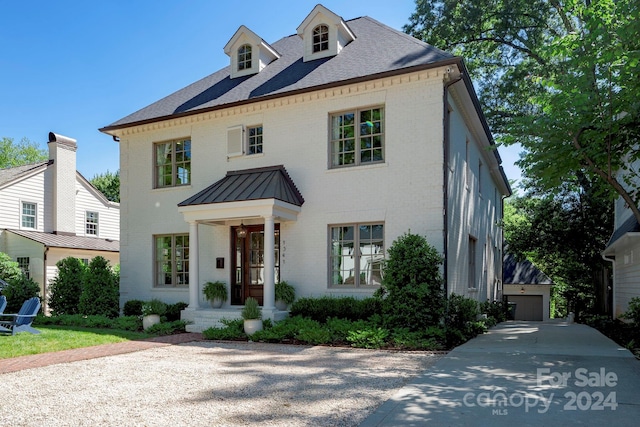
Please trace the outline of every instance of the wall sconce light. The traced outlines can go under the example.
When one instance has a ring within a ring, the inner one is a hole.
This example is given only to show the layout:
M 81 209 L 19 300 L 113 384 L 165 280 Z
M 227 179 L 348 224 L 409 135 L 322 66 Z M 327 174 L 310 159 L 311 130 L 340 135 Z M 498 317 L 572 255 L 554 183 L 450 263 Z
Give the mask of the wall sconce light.
M 237 237 L 242 239 L 246 237 L 247 233 L 247 228 L 241 222 L 241 226 L 238 227 L 236 231 L 237 235 Z
M 522 286 L 520 292 L 521 294 L 525 293 L 525 289 L 524 286 Z

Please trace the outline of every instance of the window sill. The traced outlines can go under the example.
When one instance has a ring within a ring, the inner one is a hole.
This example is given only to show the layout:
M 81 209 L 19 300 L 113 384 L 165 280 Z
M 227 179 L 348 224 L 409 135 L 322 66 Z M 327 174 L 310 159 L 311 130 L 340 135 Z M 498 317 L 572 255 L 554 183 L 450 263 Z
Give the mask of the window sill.
M 227 156 L 227 162 L 238 160 L 248 159 L 264 157 L 266 153 L 262 152 L 264 153 L 250 154 L 246 154 L 235 156 Z
M 184 184 L 186 185 L 173 186 L 159 187 L 158 187 L 150 189 L 154 192 L 160 192 L 171 191 L 185 189 L 191 190 L 192 186 L 191 184 Z
M 332 167 L 327 169 L 327 173 L 334 173 L 363 170 L 374 169 L 386 167 L 390 165 L 386 162 L 377 163 L 362 165 L 357 165 L 336 167 Z
M 468 292 L 475 293 L 477 293 L 478 292 L 478 288 L 468 288 Z

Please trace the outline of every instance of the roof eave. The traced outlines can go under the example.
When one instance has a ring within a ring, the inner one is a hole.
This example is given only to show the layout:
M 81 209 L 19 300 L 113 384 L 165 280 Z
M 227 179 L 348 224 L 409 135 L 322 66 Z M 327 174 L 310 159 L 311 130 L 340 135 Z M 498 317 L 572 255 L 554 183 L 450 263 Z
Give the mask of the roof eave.
M 187 111 L 180 113 L 161 116 L 155 118 L 142 120 L 118 125 L 111 125 L 99 129 L 100 132 L 114 136 L 118 136 L 115 131 L 132 127 L 154 123 L 177 118 L 186 117 L 239 106 L 306 93 L 373 80 L 437 68 L 443 66 L 454 64 L 462 64 L 462 59 L 459 57 L 453 57 L 426 64 L 419 65 L 355 78 L 337 81 L 321 85 L 300 89 L 277 93 L 219 105 L 202 109 Z

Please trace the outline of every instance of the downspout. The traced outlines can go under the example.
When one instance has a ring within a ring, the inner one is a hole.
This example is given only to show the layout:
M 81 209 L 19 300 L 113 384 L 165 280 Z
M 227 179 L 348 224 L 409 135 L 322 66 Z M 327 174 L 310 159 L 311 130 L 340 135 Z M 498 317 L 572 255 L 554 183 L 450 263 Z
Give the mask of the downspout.
M 615 257 L 609 257 L 603 252 L 601 255 L 604 260 L 611 263 L 612 273 L 612 279 L 610 284 L 612 292 L 610 301 L 608 301 L 610 312 L 610 318 L 615 320 L 615 309 L 614 304 L 616 300 L 616 289 L 615 285 L 616 281 L 615 278 L 616 274 L 615 263 Z
M 445 295 L 448 296 L 448 199 L 448 188 L 450 132 L 449 133 L 450 123 L 450 118 L 448 98 L 448 90 L 450 86 L 462 80 L 462 73 L 455 79 L 444 83 L 443 88 L 443 250 L 444 254 L 443 269 L 443 278 Z M 448 78 L 449 73 L 446 74 Z
M 45 249 L 43 255 L 43 285 L 42 306 L 42 310 L 43 314 L 47 315 L 48 309 L 48 300 L 47 296 L 48 292 L 47 279 L 47 256 L 49 249 L 49 247 L 45 245 Z

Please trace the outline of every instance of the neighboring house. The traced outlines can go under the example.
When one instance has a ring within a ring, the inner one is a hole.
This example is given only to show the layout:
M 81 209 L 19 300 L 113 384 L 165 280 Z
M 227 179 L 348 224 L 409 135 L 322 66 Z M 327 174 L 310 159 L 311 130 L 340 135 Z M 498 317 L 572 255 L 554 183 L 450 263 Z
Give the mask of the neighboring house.
M 18 262 L 25 273 L 41 286 L 42 295 L 48 295 L 48 285 L 57 274 L 56 262 L 71 255 L 88 263 L 96 255 L 104 256 L 112 265 L 119 264 L 119 204 L 109 201 L 76 170 L 76 140 L 49 132 L 49 161 L 0 170 L 0 252 L 5 252 Z
M 613 271 L 613 283 L 611 295 L 613 315 L 614 320 L 627 311 L 631 298 L 640 297 L 640 225 L 630 209 L 621 197 L 615 202 L 615 212 L 614 231 L 602 254 L 604 258 L 612 263 Z M 618 182 L 625 182 L 620 178 Z M 638 165 L 634 165 L 636 170 Z
M 525 259 L 519 260 L 512 254 L 506 253 L 504 257 L 503 266 L 503 277 L 504 285 L 503 294 L 509 303 L 515 303 L 516 307 L 514 320 L 533 321 L 545 321 L 550 319 L 550 293 L 553 283 L 550 278 L 529 261 Z
M 189 301 L 183 317 L 189 319 L 206 312 L 201 289 L 206 281 L 226 281 L 231 292 L 225 307 L 236 309 L 251 295 L 259 299 L 266 317 L 275 318 L 274 283 L 281 279 L 295 286 L 298 297 L 327 295 L 370 296 L 380 286 L 382 261 L 395 239 L 408 231 L 425 236 L 445 258 L 443 273 L 447 290 L 483 301 L 500 297 L 502 272 L 502 201 L 511 191 L 463 60 L 366 17 L 346 21 L 318 4 L 297 28 L 297 33 L 270 44 L 242 25 L 223 48 L 230 59 L 230 65 L 100 130 L 120 142 L 121 216 L 121 300 L 158 298 L 168 302 Z

